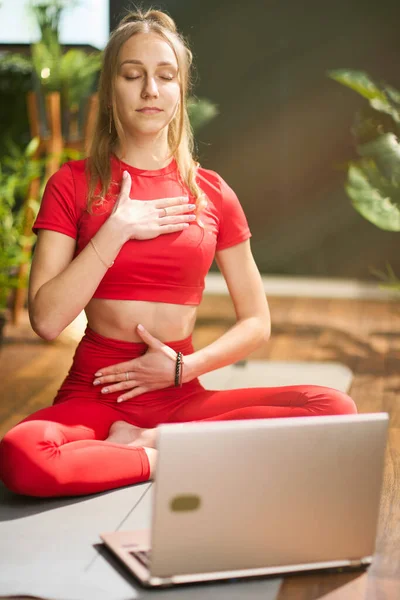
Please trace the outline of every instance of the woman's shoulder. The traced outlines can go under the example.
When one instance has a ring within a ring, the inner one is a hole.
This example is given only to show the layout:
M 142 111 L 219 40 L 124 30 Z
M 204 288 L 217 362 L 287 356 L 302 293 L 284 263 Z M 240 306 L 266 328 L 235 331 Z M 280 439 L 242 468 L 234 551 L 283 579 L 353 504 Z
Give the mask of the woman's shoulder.
M 52 174 L 47 183 L 47 186 L 65 189 L 68 189 L 72 193 L 76 194 L 77 191 L 87 187 L 87 159 L 81 159 L 77 160 L 69 160 L 63 163 L 54 174 Z
M 58 171 L 59 174 L 60 172 L 60 176 L 66 176 L 69 172 L 73 178 L 83 176 L 81 175 L 86 175 L 87 171 L 88 163 L 88 158 L 82 158 L 84 159 L 71 160 L 65 161 Z
M 86 173 L 87 167 L 87 159 L 72 160 L 65 161 L 51 176 L 52 181 L 62 181 L 68 179 L 74 178 Z
M 197 178 L 198 182 L 201 187 L 206 186 L 214 190 L 220 194 L 222 186 L 224 181 L 220 174 L 213 170 L 203 167 L 199 164 L 197 171 Z
M 226 196 L 235 195 L 235 193 L 231 186 L 226 181 L 217 171 L 200 167 L 199 166 L 197 175 L 199 184 L 203 189 L 205 185 L 218 193 L 219 198 L 223 200 Z

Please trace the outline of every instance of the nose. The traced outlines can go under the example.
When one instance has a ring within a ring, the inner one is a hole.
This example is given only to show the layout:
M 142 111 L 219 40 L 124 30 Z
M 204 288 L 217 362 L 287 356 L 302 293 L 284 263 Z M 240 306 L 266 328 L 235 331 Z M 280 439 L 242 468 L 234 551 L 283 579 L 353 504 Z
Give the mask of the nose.
M 154 97 L 158 97 L 158 87 L 157 85 L 154 77 L 146 77 L 145 80 L 144 86 L 142 91 L 142 95 L 143 97 L 147 97 L 151 96 Z

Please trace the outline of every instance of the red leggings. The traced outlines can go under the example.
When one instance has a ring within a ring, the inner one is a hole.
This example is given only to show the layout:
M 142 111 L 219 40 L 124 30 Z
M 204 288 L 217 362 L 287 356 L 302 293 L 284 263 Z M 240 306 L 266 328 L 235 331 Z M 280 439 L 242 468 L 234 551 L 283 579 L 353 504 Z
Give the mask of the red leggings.
M 145 343 L 134 343 L 107 338 L 88 328 L 76 350 L 71 368 L 58 393 L 52 406 L 42 409 L 27 417 L 8 432 L 0 443 L 0 476 L 6 486 L 17 493 L 42 497 L 90 494 L 148 480 L 150 471 L 147 455 L 143 449 L 105 441 L 112 423 L 122 420 L 142 428 L 153 428 L 162 423 L 175 422 L 311 416 L 356 413 L 357 409 L 352 399 L 342 392 L 322 386 L 307 385 L 213 391 L 204 389 L 197 378 L 179 388 L 171 387 L 146 393 L 121 403 L 116 402 L 119 393 L 101 394 L 99 387 L 93 386 L 94 374 L 99 368 L 138 357 L 147 351 Z M 185 355 L 194 352 L 191 336 L 183 340 L 167 344 Z

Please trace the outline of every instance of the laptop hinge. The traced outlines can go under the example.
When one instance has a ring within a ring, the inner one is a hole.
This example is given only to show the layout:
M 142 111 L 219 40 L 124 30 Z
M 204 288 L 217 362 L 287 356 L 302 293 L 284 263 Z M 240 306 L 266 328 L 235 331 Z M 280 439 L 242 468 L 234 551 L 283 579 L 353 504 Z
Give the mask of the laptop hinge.
M 353 558 L 353 560 L 349 560 L 349 566 L 352 567 L 358 567 L 362 565 L 363 563 L 363 561 L 359 559 L 354 560 Z
M 156 576 L 152 576 L 150 575 L 148 582 L 153 586 L 168 586 L 172 585 L 174 581 L 172 577 L 163 577 L 161 578 Z

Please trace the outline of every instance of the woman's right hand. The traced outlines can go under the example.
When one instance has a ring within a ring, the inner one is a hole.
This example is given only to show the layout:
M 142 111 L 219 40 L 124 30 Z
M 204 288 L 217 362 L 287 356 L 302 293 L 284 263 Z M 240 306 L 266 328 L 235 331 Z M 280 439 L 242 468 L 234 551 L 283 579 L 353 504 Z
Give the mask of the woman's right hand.
M 151 239 L 163 234 L 177 232 L 189 227 L 190 222 L 194 222 L 197 217 L 193 214 L 183 214 L 196 210 L 196 205 L 188 203 L 189 197 L 183 196 L 142 201 L 130 198 L 131 182 L 131 177 L 128 172 L 124 171 L 120 193 L 110 217 L 118 222 L 120 228 L 126 232 L 127 239 L 135 239 L 142 240 Z

